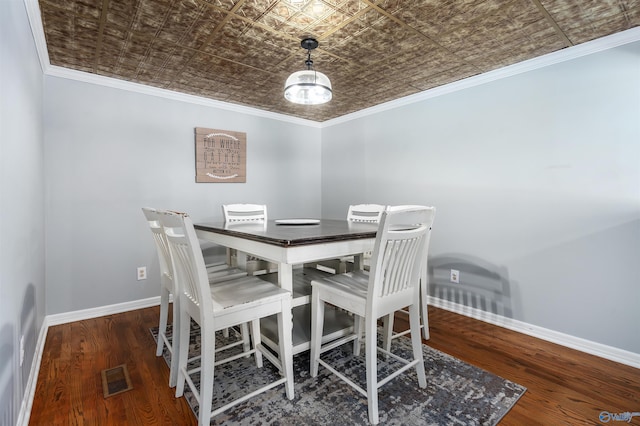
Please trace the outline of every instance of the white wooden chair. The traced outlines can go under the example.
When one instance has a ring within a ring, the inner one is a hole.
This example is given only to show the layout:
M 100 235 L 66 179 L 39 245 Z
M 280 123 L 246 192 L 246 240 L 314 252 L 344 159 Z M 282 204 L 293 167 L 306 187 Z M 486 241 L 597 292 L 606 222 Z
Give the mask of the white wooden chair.
M 248 225 L 254 225 L 258 223 L 266 225 L 267 219 L 267 206 L 260 204 L 227 204 L 222 206 L 225 223 L 228 226 L 242 227 Z M 277 271 L 277 265 L 247 254 L 228 249 L 227 252 L 227 263 L 240 266 L 242 268 L 246 269 L 253 275 Z
M 368 223 L 379 223 L 383 212 L 385 210 L 386 206 L 378 204 L 358 204 L 356 205 L 350 205 L 348 211 L 347 220 L 351 222 Z M 373 252 L 366 252 L 362 254 L 363 269 L 367 269 L 369 266 L 369 261 Z
M 156 356 L 162 355 L 165 344 L 172 354 L 172 346 L 166 336 L 166 332 L 168 320 L 168 312 L 170 297 L 174 293 L 173 276 L 168 248 L 162 227 L 159 221 L 159 215 L 157 209 L 147 208 L 142 208 L 153 236 L 159 263 L 160 271 L 160 316 Z M 175 310 L 173 316 L 175 319 Z
M 178 339 L 174 337 L 178 335 L 177 319 L 178 321 L 177 304 L 173 303 L 173 338 L 171 343 L 167 336 L 168 317 L 170 297 L 176 298 L 172 265 L 168 245 L 164 231 L 160 221 L 161 215 L 160 211 L 153 208 L 144 207 L 142 209 L 151 231 L 157 252 L 160 269 L 160 313 L 156 356 L 161 356 L 165 345 L 170 352 L 172 360 L 169 383 L 171 387 L 175 387 L 177 380 L 177 360 L 177 355 Z M 238 268 L 227 267 L 223 269 L 215 267 L 207 269 L 208 277 L 211 286 L 229 279 L 247 276 L 246 272 Z M 242 337 L 245 350 L 248 350 L 250 343 L 249 338 L 248 327 L 245 323 L 242 327 Z
M 428 284 L 427 280 L 428 260 L 426 257 L 422 260 L 423 268 L 420 274 L 420 303 L 421 321 L 422 335 L 425 340 L 429 340 L 430 336 L 429 332 L 428 309 Z M 394 324 L 395 314 L 391 314 L 384 318 L 383 335 L 383 345 L 386 350 L 390 352 L 390 347 L 393 339 L 403 336 L 410 333 L 410 328 L 400 332 L 394 332 Z M 401 205 L 399 206 L 394 206 L 395 209 L 402 208 L 418 208 L 423 206 L 411 205 Z M 401 309 L 396 312 L 406 315 L 410 315 L 407 309 Z
M 225 222 L 244 222 L 267 221 L 267 206 L 260 204 L 226 204 L 222 206 Z
M 374 424 L 378 424 L 378 388 L 410 368 L 416 367 L 419 387 L 426 388 L 426 380 L 420 335 L 419 286 L 422 262 L 427 256 L 431 225 L 435 214 L 434 207 L 390 208 L 382 214 L 372 256 L 370 272 L 361 270 L 312 281 L 312 314 L 310 374 L 316 377 L 320 364 L 365 396 L 368 402 L 369 421 Z M 377 346 L 377 319 L 387 316 L 404 307 L 409 307 L 413 360 L 405 360 Z M 356 341 L 355 349 L 359 348 L 360 333 L 358 323 L 361 317 L 365 323 L 366 391 L 320 358 L 322 353 L 351 341 Z M 354 334 L 321 345 L 325 302 L 353 313 L 355 319 Z M 377 350 L 406 364 L 382 380 L 377 378 Z
M 379 223 L 383 211 L 385 210 L 386 206 L 378 204 L 357 204 L 355 205 L 350 205 L 348 210 L 347 217 L 348 221 L 358 222 Z
M 323 260 L 318 262 L 306 264 L 307 267 L 315 267 L 327 271 L 335 273 L 344 273 L 353 269 L 368 268 L 369 260 L 371 256 L 371 252 L 365 252 L 357 257 L 353 256 L 348 256 L 338 259 L 333 259 Z M 357 204 L 349 206 L 347 214 L 347 220 L 351 222 L 366 223 L 378 223 L 382 214 L 386 206 L 377 204 Z M 363 265 L 357 264 L 362 261 Z
M 277 286 L 253 276 L 247 276 L 226 281 L 219 285 L 209 286 L 206 268 L 192 221 L 188 215 L 174 212 L 162 212 L 160 221 L 165 231 L 171 256 L 178 296 L 179 325 L 178 378 L 176 397 L 183 395 L 185 383 L 189 386 L 199 403 L 198 425 L 208 425 L 212 417 L 258 394 L 281 384 L 285 385 L 286 394 L 289 399 L 294 398 L 293 376 L 291 294 Z M 212 409 L 214 386 L 214 368 L 221 363 L 234 361 L 252 353 L 260 367 L 263 355 L 281 371 L 282 377 L 225 405 Z M 249 351 L 216 361 L 215 331 L 251 321 L 253 345 Z M 272 315 L 277 315 L 279 348 L 278 357 L 265 349 L 261 342 L 260 319 Z M 192 320 L 199 324 L 201 331 L 201 344 L 200 367 L 188 371 L 188 357 L 190 329 Z M 200 370 L 200 389 L 196 387 L 190 376 Z

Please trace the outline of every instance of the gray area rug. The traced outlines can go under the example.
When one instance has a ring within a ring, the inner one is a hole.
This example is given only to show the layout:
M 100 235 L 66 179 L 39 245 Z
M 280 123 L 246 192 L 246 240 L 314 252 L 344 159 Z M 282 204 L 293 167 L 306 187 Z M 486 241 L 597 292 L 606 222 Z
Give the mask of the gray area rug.
M 496 425 L 526 391 L 525 387 L 499 377 L 423 344 L 427 383 L 426 389 L 419 389 L 415 368 L 399 376 L 379 389 L 379 407 L 380 425 Z M 259 425 L 367 425 L 368 421 L 366 398 L 321 366 L 317 378 L 309 376 L 309 351 L 294 356 L 295 399 L 287 400 L 283 386 L 279 386 L 244 402 L 213 418 L 210 424 Z M 263 368 L 258 369 L 252 356 L 216 367 L 213 407 L 217 407 L 263 384 L 274 379 L 279 372 L 265 359 Z M 364 355 L 354 357 L 351 345 L 347 344 L 323 354 L 322 358 L 366 389 Z M 411 358 L 410 338 L 401 337 L 393 341 L 392 352 L 406 358 Z M 379 377 L 385 377 L 390 368 L 397 368 L 396 362 L 379 354 Z M 199 354 L 201 336 L 195 322 L 192 327 L 190 354 Z M 198 403 L 185 385 L 185 397 L 197 417 Z M 216 345 L 228 342 L 221 333 L 216 336 Z M 169 362 L 171 354 L 165 349 L 164 358 Z M 199 372 L 191 378 L 199 385 Z M 157 328 L 151 328 L 151 333 L 157 340 Z

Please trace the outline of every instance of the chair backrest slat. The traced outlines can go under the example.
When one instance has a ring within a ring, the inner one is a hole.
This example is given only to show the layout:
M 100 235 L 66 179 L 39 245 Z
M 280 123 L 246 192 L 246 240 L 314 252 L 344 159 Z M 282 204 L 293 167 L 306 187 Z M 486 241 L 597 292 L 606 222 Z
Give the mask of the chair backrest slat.
M 361 222 L 378 223 L 381 217 L 382 213 L 385 209 L 385 205 L 373 204 L 358 204 L 356 205 L 350 205 L 348 210 L 347 219 L 349 221 L 357 222 Z
M 416 206 L 388 207 L 382 214 L 373 252 L 369 282 L 368 303 L 375 305 L 385 298 L 394 297 L 404 300 L 409 304 L 413 298 L 418 297 L 420 271 L 426 261 L 430 232 L 435 212 L 433 207 Z
M 230 222 L 267 221 L 267 206 L 258 204 L 228 204 L 223 206 L 224 222 Z
M 173 272 L 168 244 L 164 232 L 163 228 L 160 222 L 160 213 L 156 209 L 145 207 L 142 210 L 148 222 L 154 240 L 159 261 L 161 275 L 165 275 L 169 280 L 173 280 Z M 170 292 L 174 290 L 169 287 Z
M 198 290 L 197 279 L 197 274 L 190 259 L 189 252 L 189 247 L 174 236 L 170 236 L 173 244 L 172 251 L 176 260 L 178 271 L 180 271 L 179 280 L 180 284 L 182 284 L 182 293 L 184 294 L 197 305 L 200 305 L 201 294 Z
M 181 309 L 188 309 L 196 318 L 200 318 L 200 323 L 210 316 L 204 315 L 203 313 L 212 311 L 213 302 L 209 290 L 209 283 L 205 263 L 191 219 L 187 214 L 172 212 L 161 212 L 161 222 L 164 228 L 167 239 L 174 271 L 176 291 L 180 296 Z

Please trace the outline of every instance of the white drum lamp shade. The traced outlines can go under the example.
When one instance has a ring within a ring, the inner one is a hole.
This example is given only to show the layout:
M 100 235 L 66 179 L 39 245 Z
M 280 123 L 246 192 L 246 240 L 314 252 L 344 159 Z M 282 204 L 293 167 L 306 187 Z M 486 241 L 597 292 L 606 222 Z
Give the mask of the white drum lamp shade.
M 306 38 L 301 41 L 301 46 L 307 50 L 308 56 L 305 62 L 307 66 L 307 70 L 297 71 L 290 75 L 287 79 L 284 86 L 284 98 L 296 104 L 311 105 L 323 104 L 332 100 L 332 86 L 328 77 L 324 74 L 313 69 L 313 62 L 310 55 L 311 51 L 318 46 L 317 40 L 310 38 Z
M 322 104 L 328 102 L 332 99 L 332 86 L 328 77 L 323 73 L 313 70 L 304 70 L 295 72 L 286 80 L 284 89 L 285 89 L 284 95 L 287 100 L 298 104 L 311 105 Z

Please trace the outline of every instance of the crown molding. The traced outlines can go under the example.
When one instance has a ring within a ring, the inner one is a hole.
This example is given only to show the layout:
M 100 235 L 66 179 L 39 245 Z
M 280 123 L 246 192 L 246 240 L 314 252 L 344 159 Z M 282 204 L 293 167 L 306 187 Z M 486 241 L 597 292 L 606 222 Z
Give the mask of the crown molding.
M 319 122 L 254 108 L 182 93 L 84 72 L 51 65 L 47 50 L 38 0 L 24 0 L 31 28 L 43 73 L 47 75 L 100 85 L 210 107 L 317 128 L 325 128 L 396 108 L 488 83 L 501 79 L 578 58 L 640 40 L 640 26 L 631 29 L 584 43 L 488 72 L 391 101 L 323 122 Z
M 228 111 L 240 113 L 317 128 L 321 128 L 321 123 L 284 114 L 276 113 L 260 109 L 211 99 L 127 81 L 76 70 L 55 66 L 50 64 L 38 0 L 24 0 L 31 29 L 42 70 L 45 75 L 62 78 L 119 89 L 199 105 L 222 109 Z
M 52 65 L 47 65 L 45 75 L 67 79 L 129 91 L 198 105 L 222 109 L 223 110 L 245 114 L 317 128 L 321 128 L 321 123 L 314 121 L 277 113 L 267 111 L 256 108 L 239 105 L 169 90 L 99 75 L 70 69 Z
M 24 2 L 29 22 L 36 47 L 37 52 L 42 71 L 46 74 L 46 70 L 50 63 L 46 43 L 46 39 L 44 35 L 43 26 L 38 0 L 24 0 Z
M 484 73 L 431 89 L 381 104 L 349 114 L 323 122 L 322 127 L 328 127 L 407 105 L 433 98 L 527 72 L 578 58 L 605 50 L 613 48 L 640 40 L 640 26 L 631 29 L 574 46 L 498 69 Z

